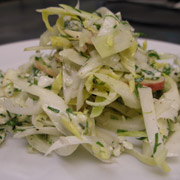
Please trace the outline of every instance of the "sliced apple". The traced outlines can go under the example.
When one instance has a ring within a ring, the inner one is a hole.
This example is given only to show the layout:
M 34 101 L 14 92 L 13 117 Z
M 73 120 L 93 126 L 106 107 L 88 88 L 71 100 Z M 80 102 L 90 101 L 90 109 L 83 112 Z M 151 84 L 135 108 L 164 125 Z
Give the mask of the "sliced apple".
M 41 62 L 39 61 L 35 61 L 34 64 L 35 67 L 41 71 L 42 71 L 46 74 L 51 75 L 49 76 L 55 77 L 57 74 L 50 68 L 45 65 Z
M 62 62 L 61 58 L 60 57 L 59 52 L 55 52 L 57 53 L 54 53 L 54 57 L 56 60 L 57 61 Z
M 151 91 L 155 91 L 162 90 L 164 86 L 165 80 L 165 78 L 163 77 L 158 78 L 160 79 L 154 80 L 149 80 L 145 79 L 139 83 L 143 86 L 149 87 L 153 90 Z M 123 82 L 127 83 L 128 84 L 130 83 L 126 81 L 128 80 L 123 79 Z
M 164 86 L 165 80 L 165 78 L 163 77 L 158 78 L 160 79 L 154 80 L 146 80 L 146 79 L 141 82 L 140 84 L 143 86 L 149 87 L 153 90 L 152 91 L 162 90 Z

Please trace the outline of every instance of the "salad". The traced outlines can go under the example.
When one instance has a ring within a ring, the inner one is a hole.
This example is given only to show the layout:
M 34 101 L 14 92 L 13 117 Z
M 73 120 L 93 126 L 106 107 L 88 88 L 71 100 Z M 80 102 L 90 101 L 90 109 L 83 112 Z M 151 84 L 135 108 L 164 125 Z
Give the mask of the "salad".
M 47 155 L 54 152 L 61 156 L 67 156 L 72 154 L 81 145 L 95 157 L 104 162 L 112 162 L 114 158 L 119 158 L 122 153 L 127 153 L 135 157 L 143 163 L 151 166 L 155 166 L 166 172 L 171 171 L 166 161 L 166 157 L 175 157 L 180 155 L 180 97 L 179 93 L 180 83 L 180 59 L 177 55 L 165 53 L 159 53 L 154 50 L 147 50 L 147 40 L 141 46 L 137 40 L 140 34 L 135 32 L 133 28 L 128 22 L 122 19 L 120 11 L 115 14 L 105 7 L 102 7 L 91 13 L 86 12 L 79 9 L 79 3 L 75 8 L 61 3 L 58 7 L 52 7 L 36 10 L 41 13 L 47 29 L 40 37 L 40 42 L 39 46 L 25 48 L 26 51 L 34 51 L 34 54 L 27 63 L 23 64 L 16 70 L 11 69 L 6 72 L 0 71 L 0 144 L 4 141 L 7 133 L 12 134 L 14 138 L 26 138 L 29 145 L 28 152 L 39 152 Z M 51 25 L 48 19 L 49 15 L 57 15 L 57 19 L 55 24 Z

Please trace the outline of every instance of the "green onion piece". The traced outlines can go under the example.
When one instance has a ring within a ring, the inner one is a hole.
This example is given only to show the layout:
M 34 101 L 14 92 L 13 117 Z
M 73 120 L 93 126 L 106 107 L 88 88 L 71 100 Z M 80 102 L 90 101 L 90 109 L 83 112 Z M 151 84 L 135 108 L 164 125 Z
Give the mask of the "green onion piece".
M 155 154 L 157 150 L 157 147 L 162 143 L 158 143 L 159 139 L 158 133 L 156 133 L 155 136 L 155 143 L 154 147 L 153 154 Z
M 104 146 L 101 142 L 97 141 L 96 144 L 102 147 L 104 147 Z
M 57 109 L 49 106 L 47 108 L 52 111 L 56 113 L 59 113 L 61 111 Z

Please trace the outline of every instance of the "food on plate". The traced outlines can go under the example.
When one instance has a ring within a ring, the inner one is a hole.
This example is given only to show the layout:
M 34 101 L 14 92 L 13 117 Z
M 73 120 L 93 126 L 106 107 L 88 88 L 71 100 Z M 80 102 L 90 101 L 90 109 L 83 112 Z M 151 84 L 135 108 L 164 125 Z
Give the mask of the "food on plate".
M 47 29 L 40 37 L 40 42 L 39 46 L 29 47 L 25 48 L 26 51 L 35 51 L 29 61 L 15 70 L 10 69 L 6 72 L 0 72 L 0 143 L 4 142 L 7 132 L 11 133 L 14 138 L 26 138 L 29 145 L 29 152 L 37 151 L 46 155 L 54 152 L 61 156 L 67 156 L 72 154 L 80 144 L 95 157 L 105 162 L 111 162 L 113 158 L 117 158 L 123 153 L 127 153 L 134 156 L 143 163 L 161 168 L 164 172 L 169 172 L 170 169 L 166 161 L 167 157 L 179 156 L 180 152 L 180 144 L 179 140 L 180 134 L 180 118 L 179 114 L 180 106 L 179 86 L 180 82 L 180 60 L 178 56 L 166 53 L 159 53 L 154 50 L 147 50 L 147 40 L 141 46 L 138 41 L 138 34 L 128 22 L 122 19 L 120 12 L 114 14 L 104 6 L 91 13 L 86 12 L 79 9 L 78 4 L 75 8 L 61 3 L 59 7 L 51 7 L 44 9 L 36 10 L 41 13 Z M 52 26 L 47 18 L 51 15 L 57 15 L 56 23 Z M 140 151 L 136 148 L 137 140 L 139 145 Z

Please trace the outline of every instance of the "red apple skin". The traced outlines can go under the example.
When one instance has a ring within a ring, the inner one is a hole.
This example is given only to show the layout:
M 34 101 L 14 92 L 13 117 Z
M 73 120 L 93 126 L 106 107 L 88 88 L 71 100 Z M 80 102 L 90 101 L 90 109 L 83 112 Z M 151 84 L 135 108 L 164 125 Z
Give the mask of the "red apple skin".
M 158 80 L 146 80 L 146 79 L 141 82 L 140 81 L 140 85 L 147 87 L 149 87 L 153 90 L 151 91 L 155 91 L 162 90 L 164 88 L 165 78 L 164 77 L 160 77 Z M 127 81 L 123 81 L 127 84 L 129 83 Z
M 56 73 L 54 72 L 53 71 L 53 70 L 49 68 L 40 62 L 36 61 L 35 60 L 34 66 L 41 71 L 42 71 L 47 74 L 53 77 L 56 77 Z
M 57 51 L 54 55 L 54 57 L 56 60 L 57 61 L 62 62 L 62 61 L 60 57 L 58 52 Z
M 155 91 L 162 90 L 164 87 L 165 80 L 164 77 L 161 77 L 157 80 L 143 80 L 140 84 L 143 86 L 149 87 L 153 90 L 151 91 Z

